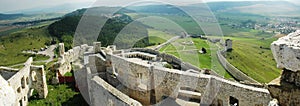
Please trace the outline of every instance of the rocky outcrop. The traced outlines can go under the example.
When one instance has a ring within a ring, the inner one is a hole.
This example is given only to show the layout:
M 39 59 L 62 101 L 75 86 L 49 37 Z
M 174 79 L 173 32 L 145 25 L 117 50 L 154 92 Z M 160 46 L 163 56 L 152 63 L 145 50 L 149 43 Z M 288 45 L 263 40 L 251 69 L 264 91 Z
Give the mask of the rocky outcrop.
M 292 71 L 300 71 L 300 34 L 300 30 L 297 30 L 297 31 L 279 39 L 271 44 L 271 48 L 275 59 L 277 63 L 277 67 L 280 68 L 285 68 Z
M 300 104 L 300 52 L 300 30 L 297 31 L 293 33 L 292 33 L 287 36 L 283 37 L 276 41 L 271 44 L 271 48 L 275 59 L 277 63 L 278 68 L 282 68 L 283 70 L 281 77 L 269 83 L 268 88 L 272 97 L 277 99 L 280 106 L 296 106 Z

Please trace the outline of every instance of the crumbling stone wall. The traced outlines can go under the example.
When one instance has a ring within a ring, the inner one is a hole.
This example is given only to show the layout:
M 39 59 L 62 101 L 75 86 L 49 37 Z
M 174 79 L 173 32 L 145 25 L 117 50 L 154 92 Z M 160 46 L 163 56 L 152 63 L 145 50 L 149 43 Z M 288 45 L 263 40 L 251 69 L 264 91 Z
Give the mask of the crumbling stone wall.
M 115 55 L 111 55 L 112 65 L 113 68 L 118 70 L 118 75 L 116 76 L 122 84 L 136 90 L 127 91 L 130 92 L 134 92 L 135 95 L 128 93 L 130 97 L 134 98 L 144 104 L 151 104 L 151 93 L 146 91 L 148 90 L 155 89 L 155 98 L 156 102 L 161 102 L 165 97 L 176 98 L 181 87 L 186 87 L 193 88 L 199 92 L 204 95 L 200 100 L 207 101 L 203 104 L 211 104 L 213 99 L 221 100 L 223 105 L 229 105 L 229 96 L 239 99 L 239 105 L 245 106 L 244 105 L 250 106 L 259 105 L 267 105 L 271 98 L 271 97 L 267 89 L 253 87 L 234 82 L 228 81 L 224 79 L 213 76 L 208 75 L 191 73 L 174 69 L 170 69 L 161 67 L 154 67 L 148 64 L 142 64 L 135 61 L 131 61 Z M 147 88 L 143 95 L 136 92 L 140 84 L 144 84 Z M 144 77 L 138 77 L 140 73 Z M 143 79 L 142 83 L 138 81 Z M 154 83 L 151 82 L 154 81 Z
M 72 49 L 71 49 L 66 52 L 65 53 L 64 45 L 63 43 L 59 43 L 59 59 L 57 63 L 55 64 L 55 68 L 57 72 L 58 72 L 62 75 L 64 75 L 66 73 L 71 71 L 72 69 L 72 63 L 78 60 L 79 62 L 81 58 L 82 60 L 83 58 L 84 51 L 85 52 L 90 51 L 88 50 L 92 48 L 91 47 L 85 44 L 80 46 L 77 46 Z
M 46 82 L 46 79 L 43 66 L 37 66 L 31 65 L 32 61 L 33 61 L 32 58 L 29 58 L 24 65 L 25 66 L 7 80 L 8 85 L 13 89 L 14 93 L 15 94 L 10 96 L 12 97 L 15 96 L 13 104 L 16 106 L 23 105 L 21 106 L 27 105 L 29 96 L 31 96 L 33 90 L 37 90 L 38 93 L 40 98 L 46 98 L 46 97 L 48 93 Z
M 117 80 L 126 88 L 124 88 L 125 90 L 123 91 L 128 91 L 126 94 L 135 99 L 142 102 L 145 105 L 149 105 L 150 103 L 150 97 L 149 99 L 150 94 L 149 89 L 150 91 L 149 70 L 150 64 L 145 64 L 141 65 L 139 62 L 133 63 L 135 62 L 129 62 L 126 60 L 119 57 L 115 55 L 107 55 L 110 56 L 111 65 L 112 67 L 107 69 L 108 72 L 115 73 L 116 79 Z M 111 75 L 113 74 L 108 74 Z
M 275 59 L 277 63 L 277 67 L 283 69 L 283 71 L 281 77 L 273 81 L 268 85 L 270 93 L 271 93 L 272 97 L 278 100 L 278 104 L 282 106 L 296 106 L 300 104 L 300 97 L 299 99 L 300 93 L 300 42 L 300 30 L 297 30 L 297 31 L 279 39 L 271 44 L 271 49 Z
M 167 97 L 176 99 L 183 89 L 184 88 L 191 88 L 194 93 L 201 93 L 200 99 L 202 104 L 214 104 L 229 105 L 229 98 L 233 97 L 239 101 L 239 105 L 244 106 L 267 105 L 270 100 L 272 99 L 267 89 L 244 85 L 236 82 L 232 82 L 215 76 L 189 72 L 187 71 L 182 71 L 175 69 L 170 69 L 162 67 L 155 67 L 149 64 L 129 60 L 124 58 L 120 53 L 128 52 L 130 51 L 116 51 L 111 49 L 103 50 L 98 49 L 99 53 L 94 54 L 86 53 L 84 59 L 85 65 L 85 69 L 81 69 L 77 72 L 75 74 L 76 81 L 85 99 L 88 98 L 89 103 L 92 105 L 100 104 L 109 105 L 132 105 L 134 99 L 146 105 L 154 104 L 162 101 Z M 178 63 L 182 64 L 181 60 L 165 54 L 160 54 L 156 51 L 144 49 L 134 49 L 133 51 L 147 51 L 153 54 L 159 55 L 163 59 L 168 62 Z M 106 68 L 106 76 L 107 80 L 102 79 L 102 77 L 99 77 L 99 72 L 103 72 L 103 64 Z M 105 58 L 101 55 L 96 55 L 102 52 L 105 52 Z M 98 67 L 93 65 L 96 64 L 102 64 Z M 102 61 L 96 62 L 97 58 Z M 198 96 L 190 96 L 194 98 Z
M 115 88 L 113 87 L 109 84 L 99 77 L 97 76 L 95 76 L 91 81 L 90 85 L 92 89 L 90 90 L 91 98 L 91 105 L 93 106 L 97 106 L 100 104 L 104 106 L 142 106 L 142 104 L 126 95 L 121 92 Z
M 222 101 L 222 105 L 226 106 L 229 105 L 229 97 L 231 96 L 237 98 L 239 101 L 239 106 L 244 106 L 267 105 L 272 98 L 271 97 L 267 89 L 253 87 L 234 82 L 228 81 L 224 79 L 217 77 L 203 74 L 197 75 L 191 73 L 181 72 L 175 70 L 158 68 L 154 68 L 153 73 L 154 71 L 156 89 L 155 87 L 156 101 L 161 101 L 163 97 L 167 96 L 172 98 L 176 98 L 178 96 L 178 92 L 180 88 L 184 87 L 188 87 L 196 90 L 196 91 L 201 93 L 202 97 L 200 98 L 202 102 L 201 103 L 208 105 L 212 103 L 214 99 L 220 100 Z

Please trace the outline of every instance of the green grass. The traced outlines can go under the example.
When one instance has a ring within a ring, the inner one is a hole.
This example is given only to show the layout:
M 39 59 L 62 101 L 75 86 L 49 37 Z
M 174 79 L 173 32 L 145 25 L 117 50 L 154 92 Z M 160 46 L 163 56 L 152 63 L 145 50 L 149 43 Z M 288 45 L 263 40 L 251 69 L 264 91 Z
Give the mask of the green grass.
M 33 96 L 29 98 L 29 106 L 40 106 L 44 105 L 51 106 L 62 106 L 60 105 L 69 106 L 87 106 L 87 104 L 84 100 L 80 93 L 79 92 L 75 92 L 73 88 L 74 88 L 72 84 L 62 84 L 58 85 L 48 85 L 48 95 L 46 99 L 38 99 L 38 95 L 35 92 Z
M 263 83 L 267 83 L 271 81 L 279 76 L 281 71 L 279 71 L 281 70 L 276 68 L 276 63 L 274 59 L 271 51 L 269 47 L 272 41 L 277 40 L 274 38 L 269 38 L 264 40 L 252 38 L 246 38 L 230 37 L 226 37 L 233 40 L 233 51 L 231 52 L 226 54 L 226 57 L 228 61 L 247 75 L 258 81 Z
M 175 35 L 167 33 L 168 32 L 165 32 L 153 29 L 146 29 L 148 30 L 149 42 L 150 43 L 154 43 L 152 44 L 158 45 L 165 42 L 169 39 L 175 36 Z
M 22 53 L 22 51 L 27 50 L 38 50 L 43 47 L 44 47 L 46 42 L 50 42 L 51 38 L 47 30 L 46 31 L 47 26 L 40 26 L 36 27 L 26 28 L 20 31 L 15 32 L 4 35 L 0 37 L 0 56 L 1 60 L 0 62 L 0 66 L 7 66 L 21 63 L 25 62 L 28 58 L 32 56 L 36 62 L 36 60 L 45 60 L 49 58 L 49 57 L 44 56 L 40 55 L 36 55 L 26 54 Z
M 150 17 L 139 19 L 140 22 L 153 28 L 154 29 L 158 30 L 172 33 L 176 34 L 180 34 L 185 31 L 189 33 L 190 34 L 203 34 L 201 30 L 199 25 L 193 20 L 193 18 L 186 16 L 179 15 L 175 15 L 167 14 L 169 15 L 163 14 L 147 14 L 141 13 L 143 14 L 130 13 L 132 14 L 128 14 L 128 15 L 133 17 L 133 19 L 137 19 L 146 16 L 152 16 Z
M 197 67 L 202 68 L 212 69 L 221 76 L 223 76 L 226 78 L 232 78 L 232 77 L 222 66 L 218 61 L 216 55 L 216 54 L 218 47 L 214 44 L 207 43 L 206 40 L 204 40 L 197 38 L 189 38 L 187 39 L 179 39 L 172 43 L 160 49 L 160 52 L 162 52 L 173 55 L 181 59 L 186 62 L 188 62 L 192 64 Z M 195 43 L 192 45 L 185 45 L 181 43 L 185 41 L 192 41 Z M 205 54 L 201 54 L 198 52 L 202 47 L 206 49 L 207 51 L 207 53 Z
M 85 101 L 83 97 L 81 96 L 80 92 L 76 92 L 74 88 L 76 86 L 72 83 L 69 83 L 54 85 L 51 84 L 51 81 L 54 75 L 55 75 L 54 71 L 51 71 L 54 64 L 57 60 L 57 58 L 54 59 L 54 60 L 46 64 L 42 62 L 36 63 L 33 64 L 44 65 L 45 67 L 45 69 L 48 86 L 48 95 L 46 99 L 39 99 L 38 96 L 37 92 L 34 92 L 33 96 L 30 97 L 29 102 L 29 106 L 45 106 L 43 105 L 52 106 L 62 106 L 60 105 L 67 106 L 86 106 L 88 105 Z M 67 73 L 66 77 L 67 76 L 72 76 L 71 73 Z

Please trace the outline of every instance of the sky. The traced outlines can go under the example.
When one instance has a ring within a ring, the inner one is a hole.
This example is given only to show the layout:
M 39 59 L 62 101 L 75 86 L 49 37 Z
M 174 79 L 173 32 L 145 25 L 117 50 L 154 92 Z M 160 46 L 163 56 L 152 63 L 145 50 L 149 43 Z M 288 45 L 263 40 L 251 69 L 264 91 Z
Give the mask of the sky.
M 102 4 L 99 6 L 116 6 L 125 5 L 131 2 L 138 1 L 136 0 L 94 0 L 0 0 L 0 13 L 8 13 L 12 11 L 17 11 L 26 9 L 39 8 L 46 8 L 55 6 L 59 5 L 68 4 L 70 5 L 75 4 L 85 3 L 83 4 L 93 5 L 97 1 L 96 5 L 97 4 Z M 160 0 L 166 2 L 178 3 L 183 5 L 186 4 L 204 2 L 226 1 L 260 1 L 258 0 Z M 294 3 L 300 5 L 300 0 L 286 0 Z M 149 1 L 151 0 L 147 0 Z M 265 1 L 267 0 L 263 0 Z M 281 0 L 277 0 L 279 1 Z

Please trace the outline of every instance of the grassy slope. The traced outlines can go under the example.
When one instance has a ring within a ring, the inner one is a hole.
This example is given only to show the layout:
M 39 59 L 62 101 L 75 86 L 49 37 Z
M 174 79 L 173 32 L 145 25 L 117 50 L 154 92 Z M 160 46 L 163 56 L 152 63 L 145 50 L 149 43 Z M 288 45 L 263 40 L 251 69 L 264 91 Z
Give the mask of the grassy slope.
M 154 44 L 158 45 L 165 42 L 169 39 L 175 36 L 176 35 L 169 34 L 165 32 L 157 30 L 152 29 L 148 29 L 149 43 L 156 43 Z
M 178 40 L 174 43 L 168 45 L 160 49 L 161 52 L 165 52 L 166 53 L 171 54 L 182 59 L 183 61 L 188 62 L 200 68 L 205 68 L 212 69 L 217 73 L 220 75 L 225 77 L 226 78 L 233 78 L 229 74 L 222 66 L 217 60 L 216 54 L 217 48 L 217 46 L 213 44 L 209 44 L 204 40 L 197 38 L 193 38 L 191 39 L 194 43 L 194 45 L 189 46 L 179 44 L 182 43 L 184 41 L 190 41 L 186 39 L 180 39 Z M 201 54 L 197 51 L 203 47 L 206 48 L 207 52 L 206 54 Z M 193 52 L 187 51 L 181 51 L 184 50 L 193 50 Z M 194 55 L 197 54 L 196 56 Z
M 34 56 L 34 60 L 44 60 L 48 58 L 48 57 L 43 56 L 39 55 L 33 55 L 20 53 L 24 50 L 37 50 L 40 48 L 44 47 L 46 42 L 48 42 L 52 39 L 51 38 L 46 29 L 46 26 L 38 26 L 36 27 L 28 28 L 6 35 L 0 37 L 0 59 L 1 57 L 0 65 L 6 66 L 25 62 L 30 56 Z
M 274 79 L 278 77 L 280 74 L 280 70 L 276 68 L 276 63 L 273 58 L 273 56 L 269 47 L 270 43 L 275 40 L 277 40 L 275 38 L 271 38 L 263 40 L 252 39 L 248 38 L 244 38 L 230 37 L 230 39 L 233 39 L 233 49 L 234 49 L 231 53 L 227 53 L 227 57 L 226 55 L 227 60 L 239 69 L 249 76 L 260 82 L 269 82 Z

